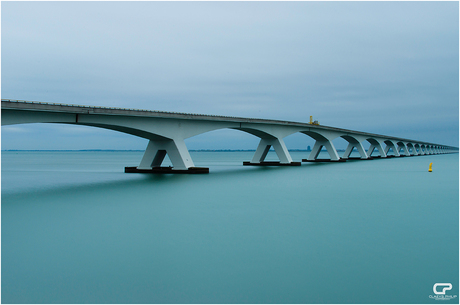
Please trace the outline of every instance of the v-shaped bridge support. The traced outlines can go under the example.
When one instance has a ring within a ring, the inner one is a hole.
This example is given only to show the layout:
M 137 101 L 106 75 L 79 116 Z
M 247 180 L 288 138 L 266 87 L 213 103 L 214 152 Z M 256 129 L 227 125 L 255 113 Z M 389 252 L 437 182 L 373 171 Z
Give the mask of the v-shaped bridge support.
M 174 169 L 185 170 L 191 167 L 194 167 L 194 164 L 188 150 L 185 145 L 184 141 L 176 140 L 150 140 L 146 149 L 143 157 L 137 169 L 151 169 L 155 167 L 160 167 L 167 153 L 168 154 Z
M 134 168 L 130 167 L 125 168 L 125 172 L 150 172 L 165 173 L 169 172 L 182 173 L 209 173 L 209 168 L 199 168 L 195 167 L 184 141 L 177 139 L 166 139 L 164 140 L 150 140 L 145 151 L 139 166 Z M 173 166 L 171 167 L 161 167 L 161 166 L 167 154 L 168 155 Z
M 242 163 L 245 165 L 291 165 L 298 166 L 302 163 L 298 162 L 293 162 L 292 159 L 284 142 L 282 138 L 261 138 L 257 149 L 251 161 Z M 273 147 L 280 161 L 278 162 L 266 162 L 265 159 L 271 147 Z

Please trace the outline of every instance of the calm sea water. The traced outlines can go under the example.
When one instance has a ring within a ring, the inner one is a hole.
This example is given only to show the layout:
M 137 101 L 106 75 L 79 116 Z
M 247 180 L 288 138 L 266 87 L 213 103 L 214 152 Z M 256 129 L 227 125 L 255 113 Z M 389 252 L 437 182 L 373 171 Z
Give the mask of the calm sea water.
M 2 303 L 437 303 L 430 298 L 435 283 L 452 283 L 453 287 L 447 294 L 458 296 L 459 260 L 459 167 L 457 154 L 336 163 L 304 164 L 300 167 L 243 167 L 242 162 L 251 159 L 253 152 L 191 152 L 195 165 L 210 167 L 209 175 L 156 175 L 123 173 L 124 166 L 136 166 L 143 152 L 103 152 L 2 152 L 1 261 Z M 307 152 L 292 152 L 293 159 L 297 161 L 307 157 Z M 433 162 L 433 172 L 428 174 L 428 165 Z M 457 297 L 450 303 L 459 303 Z

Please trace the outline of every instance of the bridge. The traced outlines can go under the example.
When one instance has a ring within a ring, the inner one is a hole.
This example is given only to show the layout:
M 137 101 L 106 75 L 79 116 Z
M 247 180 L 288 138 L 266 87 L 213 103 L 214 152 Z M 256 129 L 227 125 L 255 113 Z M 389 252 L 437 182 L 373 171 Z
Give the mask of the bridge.
M 362 160 L 373 159 L 371 155 L 375 151 L 380 158 L 429 155 L 459 152 L 457 147 L 376 134 L 306 123 L 263 119 L 182 113 L 120 108 L 88 106 L 24 101 L 1 99 L 1 125 L 33 123 L 57 123 L 92 126 L 121 132 L 148 139 L 149 141 L 140 164 L 136 167 L 126 167 L 124 172 L 181 173 L 207 173 L 210 169 L 195 167 L 184 140 L 191 137 L 214 130 L 229 128 L 249 133 L 260 138 L 259 144 L 251 161 L 244 162 L 244 165 L 269 166 L 298 166 L 302 163 L 293 161 L 283 139 L 287 136 L 299 132 L 316 140 L 314 146 L 308 157 L 302 162 L 342 162 L 348 160 L 352 151 L 356 148 Z M 332 141 L 339 137 L 344 139 L 349 143 L 341 158 Z M 268 162 L 264 160 L 272 146 L 280 160 L 276 162 Z M 327 150 L 330 159 L 317 159 L 323 147 Z M 167 154 L 173 167 L 161 167 Z M 370 145 L 367 152 L 362 145 L 366 140 Z

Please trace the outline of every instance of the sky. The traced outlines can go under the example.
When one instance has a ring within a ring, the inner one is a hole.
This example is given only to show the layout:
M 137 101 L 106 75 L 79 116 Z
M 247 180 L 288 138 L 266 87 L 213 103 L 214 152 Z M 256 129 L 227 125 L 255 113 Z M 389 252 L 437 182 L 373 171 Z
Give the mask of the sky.
M 311 115 L 323 125 L 455 146 L 459 146 L 459 2 L 55 2 L 1 2 L 1 98 L 7 99 L 156 110 L 308 122 Z M 2 127 L 2 149 L 145 149 L 147 140 L 116 132 L 91 127 L 56 124 L 25 124 Z M 226 129 L 210 132 L 185 140 L 189 149 L 256 149 L 259 139 L 240 131 Z M 315 141 L 303 134 L 295 134 L 284 138 L 288 149 L 303 149 Z M 346 140 L 338 139 L 333 141 L 339 149 L 346 147 Z

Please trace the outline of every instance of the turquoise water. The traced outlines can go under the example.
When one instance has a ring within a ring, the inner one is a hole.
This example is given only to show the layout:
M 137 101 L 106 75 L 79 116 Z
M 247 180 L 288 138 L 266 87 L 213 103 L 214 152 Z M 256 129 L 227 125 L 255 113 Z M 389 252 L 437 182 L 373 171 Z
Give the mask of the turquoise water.
M 301 167 L 244 167 L 241 162 L 251 160 L 253 152 L 191 152 L 195 165 L 209 167 L 209 175 L 156 175 L 123 173 L 124 166 L 136 166 L 143 152 L 2 152 L 2 205 L 1 209 L 2 303 L 442 303 L 431 299 L 434 283 L 452 283 L 453 288 L 445 294 L 458 296 L 459 256 L 459 173 L 458 154 L 335 163 L 303 163 Z M 291 152 L 295 162 L 307 157 L 307 152 Z M 433 162 L 433 173 L 428 173 L 429 162 Z M 449 302 L 458 304 L 458 297 Z

